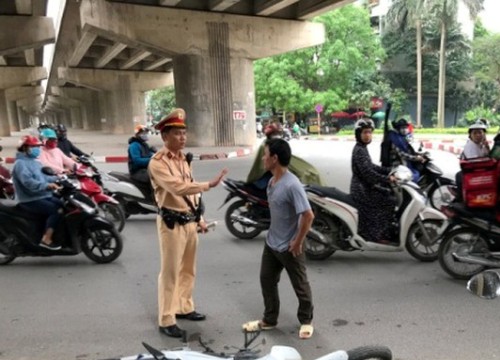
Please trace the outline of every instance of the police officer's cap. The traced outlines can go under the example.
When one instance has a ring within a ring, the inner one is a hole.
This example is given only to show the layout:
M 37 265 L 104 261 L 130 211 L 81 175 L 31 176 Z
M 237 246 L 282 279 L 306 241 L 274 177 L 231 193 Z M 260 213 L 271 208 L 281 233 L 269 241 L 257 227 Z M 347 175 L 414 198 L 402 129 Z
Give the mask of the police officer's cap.
M 155 129 L 160 131 L 160 132 L 165 128 L 167 127 L 186 128 L 185 121 L 186 115 L 184 109 L 180 108 L 176 108 L 178 109 L 175 109 L 166 116 L 159 122 L 155 125 Z

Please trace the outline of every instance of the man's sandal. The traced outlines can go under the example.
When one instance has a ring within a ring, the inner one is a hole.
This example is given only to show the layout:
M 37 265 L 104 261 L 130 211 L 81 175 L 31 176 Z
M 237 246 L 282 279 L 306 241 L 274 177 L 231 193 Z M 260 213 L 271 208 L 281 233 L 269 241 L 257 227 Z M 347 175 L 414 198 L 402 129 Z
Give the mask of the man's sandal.
M 269 330 L 273 329 L 277 326 L 273 325 L 270 325 L 266 324 L 261 320 L 253 320 L 255 321 L 250 321 L 243 324 L 242 327 L 243 330 L 249 332 L 253 332 Z
M 314 329 L 312 324 L 302 324 L 300 327 L 299 334 L 299 338 L 302 339 L 309 339 L 313 335 Z

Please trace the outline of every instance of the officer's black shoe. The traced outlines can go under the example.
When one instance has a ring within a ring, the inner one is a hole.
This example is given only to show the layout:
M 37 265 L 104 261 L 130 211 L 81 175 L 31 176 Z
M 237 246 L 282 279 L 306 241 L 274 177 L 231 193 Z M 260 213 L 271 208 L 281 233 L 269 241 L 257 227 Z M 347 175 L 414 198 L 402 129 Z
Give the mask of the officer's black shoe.
M 160 326 L 159 329 L 160 332 L 170 337 L 179 338 L 180 338 L 183 336 L 184 332 L 185 331 L 181 329 L 175 324 L 173 325 L 164 327 Z
M 184 319 L 192 321 L 202 321 L 206 319 L 206 316 L 195 311 L 193 311 L 187 314 L 176 314 L 176 318 L 179 319 Z

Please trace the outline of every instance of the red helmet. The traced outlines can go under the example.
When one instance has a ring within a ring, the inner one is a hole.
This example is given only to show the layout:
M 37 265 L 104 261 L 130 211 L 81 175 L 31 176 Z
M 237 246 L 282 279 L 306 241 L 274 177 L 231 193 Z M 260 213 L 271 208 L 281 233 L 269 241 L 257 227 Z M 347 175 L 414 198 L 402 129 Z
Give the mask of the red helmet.
M 19 146 L 31 146 L 31 147 L 35 146 L 39 146 L 43 145 L 39 140 L 39 139 L 34 136 L 28 135 L 27 136 L 23 136 L 20 141 Z

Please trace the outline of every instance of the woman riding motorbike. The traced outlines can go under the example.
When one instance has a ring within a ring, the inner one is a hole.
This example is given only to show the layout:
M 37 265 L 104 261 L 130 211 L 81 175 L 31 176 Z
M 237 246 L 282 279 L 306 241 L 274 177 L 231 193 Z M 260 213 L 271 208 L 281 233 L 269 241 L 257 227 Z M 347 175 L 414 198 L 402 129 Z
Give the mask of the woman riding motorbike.
M 372 119 L 359 119 L 355 125 L 355 132 L 356 144 L 353 149 L 352 156 L 352 178 L 350 188 L 350 194 L 355 203 L 358 210 L 359 221 L 358 223 L 359 229 L 358 233 L 366 240 L 385 244 L 391 244 L 391 227 L 394 220 L 394 202 L 389 184 L 396 180 L 391 176 L 389 176 L 390 168 L 386 168 L 375 165 L 372 161 L 368 151 L 367 146 L 372 140 L 372 133 L 374 129 L 374 125 Z
M 62 150 L 57 147 L 58 142 L 56 132 L 51 129 L 43 129 L 40 134 L 45 142 L 42 148 L 40 155 L 39 161 L 44 165 L 52 168 L 57 174 L 61 174 L 75 169 L 77 165 L 75 161 L 74 161 L 63 153 Z
M 39 245 L 49 250 L 58 250 L 62 247 L 52 243 L 52 236 L 61 216 L 59 210 L 62 206 L 61 200 L 53 196 L 52 190 L 60 188 L 55 182 L 58 177 L 45 175 L 42 171 L 42 165 L 37 159 L 40 154 L 40 146 L 42 145 L 36 137 L 32 136 L 25 136 L 22 139 L 16 155 L 16 160 L 12 172 L 12 176 L 15 189 L 16 199 L 20 202 L 18 206 L 26 212 L 47 217 L 44 234 Z

